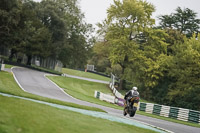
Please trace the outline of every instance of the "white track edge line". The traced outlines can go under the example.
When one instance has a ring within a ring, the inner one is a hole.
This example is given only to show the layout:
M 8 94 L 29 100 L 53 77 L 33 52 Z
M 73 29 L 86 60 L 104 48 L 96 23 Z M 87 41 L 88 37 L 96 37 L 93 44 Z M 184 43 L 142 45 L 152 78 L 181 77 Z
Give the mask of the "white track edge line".
M 30 93 L 24 89 L 19 82 L 16 77 L 13 71 L 14 68 L 18 68 L 15 66 L 13 67 L 11 67 L 11 73 L 12 73 L 15 80 L 20 88 L 24 91 Z
M 151 127 L 159 129 L 163 131 L 165 131 L 169 133 L 174 133 L 174 132 L 167 130 L 163 128 L 152 125 L 147 123 L 136 120 L 134 120 L 145 125 L 151 126 Z M 46 76 L 49 75 L 53 75 L 51 74 L 44 74 L 45 79 L 46 78 L 55 85 L 63 92 L 68 96 L 69 96 L 74 99 L 76 100 L 80 100 L 78 99 L 77 99 L 68 94 L 54 82 L 47 78 Z M 132 120 L 133 119 L 127 118 L 126 119 Z M 122 118 L 124 118 L 124 117 L 119 116 Z M 117 116 L 119 117 L 118 114 Z M 109 112 L 109 114 L 110 114 L 110 113 Z M 115 114 L 115 116 L 116 116 L 116 115 Z
M 76 100 L 80 100 L 78 99 L 77 99 L 73 97 L 67 93 L 54 82 L 45 76 L 51 75 L 53 74 L 44 74 L 44 77 L 52 83 L 57 87 L 66 95 Z
M 61 88 L 55 83 L 46 77 L 48 75 L 53 75 L 51 74 L 44 74 L 44 77 L 52 83 L 57 87 L 65 94 L 70 97 L 76 100 L 80 100 L 78 99 L 77 99 L 68 94 Z M 15 80 L 19 86 L 22 90 L 29 93 L 29 92 L 24 89 L 20 84 L 17 79 L 12 69 L 17 68 L 16 66 L 15 66 L 11 68 L 11 73 L 12 73 Z M 163 130 L 169 133 L 174 133 L 174 132 L 161 128 L 147 123 L 136 120 L 137 121 L 146 125 L 156 128 Z M 133 119 L 127 118 L 128 119 L 132 120 Z

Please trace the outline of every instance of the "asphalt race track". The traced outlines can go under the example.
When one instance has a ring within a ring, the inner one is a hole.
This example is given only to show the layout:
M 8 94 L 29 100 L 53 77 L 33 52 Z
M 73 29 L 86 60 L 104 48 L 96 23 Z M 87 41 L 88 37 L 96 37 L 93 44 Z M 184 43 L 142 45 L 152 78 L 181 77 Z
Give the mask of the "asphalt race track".
M 12 69 L 13 75 L 14 73 L 15 78 L 20 85 L 23 90 L 27 92 L 45 97 L 51 98 L 63 101 L 70 102 L 78 104 L 83 105 L 94 107 L 96 107 L 104 110 L 110 114 L 121 117 L 124 117 L 122 113 L 122 110 L 119 110 L 99 105 L 79 100 L 72 97 L 67 94 L 60 88 L 52 82 L 45 77 L 46 73 L 33 70 L 25 68 L 17 67 Z M 162 120 L 149 117 L 136 114 L 133 118 L 129 118 L 127 115 L 127 118 L 136 120 L 142 122 L 147 123 L 151 125 L 177 133 L 200 133 L 200 128 L 193 127 L 175 123 Z

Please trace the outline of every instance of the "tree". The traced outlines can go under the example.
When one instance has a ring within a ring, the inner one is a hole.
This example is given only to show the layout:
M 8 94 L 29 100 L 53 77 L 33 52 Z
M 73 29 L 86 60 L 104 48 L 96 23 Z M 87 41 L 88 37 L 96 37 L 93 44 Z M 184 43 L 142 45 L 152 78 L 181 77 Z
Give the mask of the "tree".
M 160 27 L 164 28 L 163 29 L 167 28 L 171 29 L 175 29 L 184 34 L 188 37 L 192 37 L 193 32 L 194 33 L 198 33 L 199 31 L 200 25 L 200 19 L 197 19 L 197 13 L 192 10 L 188 8 L 182 9 L 179 6 L 176 10 L 176 12 L 169 15 L 162 15 L 159 17 L 160 21 Z
M 51 47 L 50 45 L 51 39 L 51 35 L 48 29 L 44 26 L 40 20 L 37 15 L 38 11 L 38 8 L 39 4 L 35 2 L 29 0 L 25 0 L 21 3 L 23 3 L 22 7 L 22 11 L 20 15 L 21 18 L 19 23 L 17 31 L 18 31 L 18 43 L 16 43 L 12 49 L 16 49 L 14 50 L 18 53 L 24 53 L 28 58 L 27 65 L 31 65 L 31 60 L 33 56 L 37 56 L 43 58 L 45 58 L 50 55 L 50 51 Z M 21 60 L 19 56 L 19 61 Z
M 120 89 L 122 89 L 124 80 L 125 79 L 124 74 L 125 70 L 128 66 L 129 60 L 129 54 L 130 56 L 132 50 L 134 50 L 138 49 L 138 46 L 136 42 L 137 40 L 137 35 L 144 31 L 144 29 L 153 24 L 154 24 L 154 19 L 151 19 L 152 12 L 154 11 L 154 6 L 146 2 L 135 0 L 123 0 L 122 2 L 118 0 L 114 0 L 114 4 L 110 6 L 110 7 L 107 11 L 108 13 L 107 20 L 105 20 L 104 24 L 98 24 L 102 27 L 102 26 L 106 26 L 108 28 L 103 28 L 101 29 L 107 32 L 105 33 L 105 38 L 111 45 L 112 43 L 112 51 L 109 58 L 112 63 L 112 65 L 116 64 L 120 65 L 122 69 L 120 84 Z
M 83 21 L 84 16 L 81 12 L 77 4 L 77 0 L 61 0 L 57 1 L 53 0 L 45 0 L 47 1 L 42 1 L 40 4 L 39 12 L 39 17 L 42 22 L 49 30 L 52 35 L 51 40 L 52 38 L 52 46 L 51 57 L 62 61 L 63 64 L 75 68 L 82 67 L 86 64 L 87 58 L 87 53 L 89 48 L 88 43 L 89 45 L 92 41 L 91 42 L 89 38 L 90 37 L 89 33 L 91 33 L 92 29 L 91 25 L 88 24 Z
M 111 67 L 111 64 L 109 58 L 110 50 L 111 50 L 108 43 L 106 42 L 102 42 L 100 41 L 96 43 L 95 44 L 92 49 L 93 50 L 93 54 L 91 59 L 89 60 L 89 64 L 94 64 L 97 71 L 102 72 L 107 72 L 107 69 L 108 71 Z M 108 74 L 110 74 L 109 72 Z
M 173 47 L 174 51 L 176 51 L 175 55 L 172 60 L 171 63 L 169 74 L 170 78 L 174 80 L 173 81 L 169 86 L 168 99 L 171 105 L 190 108 L 191 109 L 200 109 L 200 103 L 199 105 L 200 99 L 199 100 L 200 82 L 200 69 L 199 71 L 200 63 L 199 64 L 200 56 L 200 39 L 199 41 L 200 36 L 193 35 L 194 36 L 190 39 L 186 39 L 184 43 L 178 44 Z
M 5 0 L 1 0 L 0 3 L 0 39 L 0 48 L 3 49 L 8 48 L 12 48 L 15 44 L 18 39 L 18 30 L 17 32 L 19 21 L 20 23 L 20 16 L 22 5 L 21 1 L 17 0 L 8 0 L 10 1 Z M 13 52 L 15 51 L 10 51 Z

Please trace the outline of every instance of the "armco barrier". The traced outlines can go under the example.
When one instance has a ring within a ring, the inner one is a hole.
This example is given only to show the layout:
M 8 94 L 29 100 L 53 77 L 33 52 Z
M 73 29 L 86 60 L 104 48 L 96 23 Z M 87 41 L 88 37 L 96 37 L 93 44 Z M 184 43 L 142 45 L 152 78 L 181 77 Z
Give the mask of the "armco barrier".
M 140 102 L 140 109 L 138 110 L 142 111 L 146 111 L 146 103 L 144 103 Z
M 124 98 L 124 97 L 121 93 L 120 94 L 111 82 L 109 85 L 109 86 L 115 96 L 115 97 L 120 98 Z
M 116 98 L 116 101 L 117 105 L 122 106 L 123 108 L 125 100 L 121 98 Z
M 188 118 L 189 116 L 188 121 L 198 123 L 200 123 L 200 112 L 199 111 L 189 110 L 189 114 Z
M 105 101 L 111 103 L 115 103 L 115 97 L 113 96 L 108 95 L 97 91 L 95 91 L 94 97 L 99 99 L 103 101 Z
M 157 104 L 147 103 L 140 102 L 139 109 L 141 111 L 143 111 L 147 113 L 158 115 L 166 117 L 168 117 L 184 121 L 194 122 L 195 123 L 199 123 L 200 125 L 200 112 L 198 111 L 191 110 L 182 108 L 173 107 L 162 105 Z
M 169 114 L 170 106 L 168 106 L 162 105 L 160 113 L 160 116 L 169 117 Z
M 146 103 L 140 102 L 139 105 L 139 110 L 144 112 L 153 114 L 165 117 L 168 117 L 184 121 L 194 122 L 195 123 L 199 123 L 200 125 L 200 112 L 198 111 L 191 110 L 182 108 L 173 107 L 162 105 L 150 103 Z M 116 102 L 114 103 L 118 103 L 118 105 L 122 106 L 122 102 L 119 100 L 118 99 L 123 99 L 124 96 L 120 94 L 114 86 L 113 83 L 110 83 L 109 87 L 110 87 L 113 93 L 117 99 Z
M 162 106 L 163 105 L 154 104 L 153 109 L 153 114 L 160 115 L 161 110 Z
M 177 118 L 179 110 L 179 108 L 174 107 L 170 107 L 169 117 L 172 118 L 178 119 Z

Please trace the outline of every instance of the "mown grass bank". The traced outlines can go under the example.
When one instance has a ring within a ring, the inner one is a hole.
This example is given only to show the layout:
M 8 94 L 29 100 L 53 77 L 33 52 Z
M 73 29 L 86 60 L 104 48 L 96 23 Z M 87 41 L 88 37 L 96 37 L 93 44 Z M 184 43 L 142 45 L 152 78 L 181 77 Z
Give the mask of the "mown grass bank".
M 71 69 L 67 68 L 63 68 L 62 71 L 62 73 L 65 73 L 71 75 L 82 77 L 94 79 L 105 81 L 110 81 L 110 78 L 99 75 L 93 73 L 81 71 Z
M 100 100 L 94 97 L 94 91 L 97 90 L 106 94 L 111 94 L 111 92 L 107 85 L 104 84 L 91 82 L 78 79 L 63 77 L 55 76 L 57 77 L 48 76 L 49 80 L 50 79 L 63 89 L 69 94 L 76 98 L 86 101 L 102 105 L 118 109 L 123 110 L 123 107 L 117 106 Z M 196 127 L 200 127 L 200 125 L 195 123 L 187 122 L 174 119 L 170 118 L 168 118 L 152 114 L 149 114 L 142 111 L 137 111 L 136 115 L 137 114 L 143 115 L 147 116 L 160 119 L 178 123 L 190 126 Z M 143 100 L 142 101 L 143 103 Z
M 105 133 L 109 133 L 113 132 L 115 133 L 119 133 L 123 132 L 130 133 L 134 131 L 134 133 L 154 133 L 154 131 L 144 129 L 133 126 L 128 125 L 110 121 L 85 115 L 78 113 L 66 110 L 59 109 L 45 105 L 25 100 L 0 96 L 0 103 L 0 132 L 3 133 L 67 133 L 98 133 L 102 132 Z
M 35 95 L 25 92 L 18 86 L 13 77 L 12 73 L 7 72 L 3 71 L 0 71 L 0 92 L 6 93 L 19 96 L 35 99 L 43 101 L 65 105 L 73 107 L 85 109 L 89 110 L 98 111 L 105 112 L 102 110 L 97 108 L 85 106 L 75 104 L 61 101 L 52 99 L 39 96 Z
M 99 104 L 101 105 L 110 107 L 118 109 L 122 109 L 123 108 L 116 105 L 102 101 L 94 97 L 95 90 L 102 92 L 106 94 L 108 94 L 112 95 L 112 93 L 110 89 L 109 90 L 108 85 L 104 84 L 87 81 L 78 79 L 65 77 L 57 76 L 48 76 L 49 79 L 56 83 L 59 87 L 63 88 L 66 92 L 72 96 L 81 100 L 87 101 L 93 103 Z

